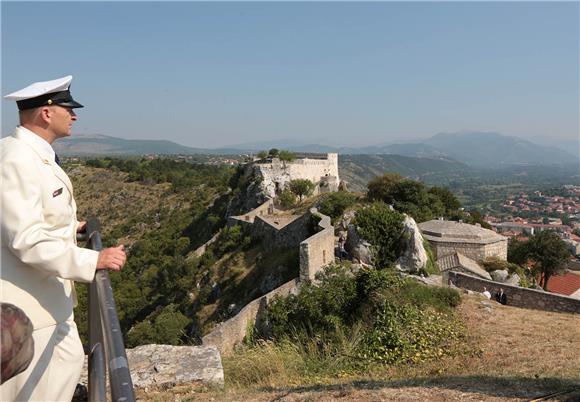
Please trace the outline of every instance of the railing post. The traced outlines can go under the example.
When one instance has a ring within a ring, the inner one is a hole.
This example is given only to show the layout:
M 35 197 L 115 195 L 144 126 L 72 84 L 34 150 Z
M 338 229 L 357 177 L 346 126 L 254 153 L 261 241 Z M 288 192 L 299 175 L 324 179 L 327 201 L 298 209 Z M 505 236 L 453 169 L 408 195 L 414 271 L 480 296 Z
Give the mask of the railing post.
M 135 400 L 132 381 L 118 317 L 108 271 L 104 270 L 98 270 L 93 281 L 89 287 L 89 341 L 90 345 L 89 366 L 89 401 L 105 401 L 105 385 L 106 371 L 108 366 L 112 400 L 130 402 Z M 99 231 L 99 222 L 91 219 L 87 224 L 87 232 L 88 244 L 93 249 L 98 251 L 103 250 Z

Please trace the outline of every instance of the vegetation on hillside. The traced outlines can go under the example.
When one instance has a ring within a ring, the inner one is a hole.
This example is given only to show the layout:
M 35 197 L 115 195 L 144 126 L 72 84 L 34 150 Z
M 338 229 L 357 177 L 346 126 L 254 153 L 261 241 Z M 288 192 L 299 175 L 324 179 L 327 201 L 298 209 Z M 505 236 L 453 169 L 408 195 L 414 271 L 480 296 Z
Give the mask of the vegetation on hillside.
M 460 303 L 460 296 L 455 290 L 444 288 L 430 288 L 411 280 L 402 279 L 388 270 L 363 269 L 353 274 L 345 265 L 333 265 L 318 274 L 316 283 L 308 282 L 303 285 L 298 295 L 275 299 L 268 307 L 268 320 L 272 331 L 257 335 L 236 356 L 236 360 L 276 352 L 281 358 L 282 365 L 292 362 L 292 370 L 298 371 L 301 376 L 330 376 L 363 370 L 374 364 L 398 364 L 415 363 L 454 353 L 463 336 L 462 327 L 454 312 L 454 307 Z M 253 364 L 246 367 L 237 367 L 236 378 L 253 377 Z
M 554 275 L 563 271 L 570 257 L 570 253 L 565 242 L 553 231 L 544 230 L 533 235 L 526 241 L 511 240 L 509 245 L 508 252 L 508 261 L 523 266 L 529 266 L 531 269 L 531 276 L 534 278 L 538 277 L 540 286 L 547 290 L 549 279 Z

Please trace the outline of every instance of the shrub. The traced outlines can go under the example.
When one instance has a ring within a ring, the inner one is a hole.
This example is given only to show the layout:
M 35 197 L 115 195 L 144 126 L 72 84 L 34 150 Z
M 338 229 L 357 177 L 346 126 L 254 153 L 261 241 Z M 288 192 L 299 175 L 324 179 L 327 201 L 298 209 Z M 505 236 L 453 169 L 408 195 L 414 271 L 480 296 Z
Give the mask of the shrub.
M 293 153 L 289 151 L 283 150 L 281 150 L 278 155 L 279 159 L 283 161 L 289 161 L 287 162 L 294 160 L 296 157 L 297 156 Z
M 304 196 L 308 196 L 312 194 L 315 187 L 311 181 L 307 179 L 294 179 L 289 182 L 288 187 L 292 193 L 299 197 L 301 201 Z
M 296 205 L 296 195 L 289 190 L 291 189 L 286 188 L 279 194 L 278 198 L 280 205 L 284 208 L 290 208 Z
M 331 217 L 333 223 L 341 216 L 347 208 L 352 206 L 358 201 L 358 197 L 354 194 L 342 191 L 325 194 L 318 203 L 318 210 L 323 214 Z
M 402 233 L 404 216 L 398 212 L 393 210 L 387 205 L 381 202 L 377 202 L 365 208 L 359 209 L 353 222 L 357 227 L 362 237 L 373 245 L 374 253 L 374 262 L 377 267 L 384 268 L 390 266 L 401 254 Z
M 306 282 L 298 295 L 291 295 L 286 298 L 277 298 L 267 307 L 267 318 L 272 330 L 272 340 L 279 345 L 295 345 L 296 350 L 308 349 L 310 360 L 315 356 L 323 362 L 333 357 L 341 360 L 340 366 L 344 368 L 364 366 L 374 361 L 389 363 L 415 362 L 438 357 L 452 351 L 442 346 L 451 344 L 461 336 L 462 329 L 452 309 L 460 303 L 460 296 L 456 289 L 429 287 L 409 279 L 404 279 L 387 270 L 362 269 L 353 275 L 343 266 L 333 265 L 317 275 L 317 284 Z M 328 369 L 327 363 L 319 365 L 318 369 Z

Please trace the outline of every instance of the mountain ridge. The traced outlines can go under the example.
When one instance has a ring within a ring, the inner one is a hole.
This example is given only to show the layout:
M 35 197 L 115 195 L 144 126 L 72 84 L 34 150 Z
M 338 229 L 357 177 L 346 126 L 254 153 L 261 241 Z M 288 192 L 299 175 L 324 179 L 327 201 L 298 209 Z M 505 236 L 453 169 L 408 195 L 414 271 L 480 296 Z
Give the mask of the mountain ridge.
M 296 152 L 315 152 L 319 153 L 336 152 L 343 155 L 375 155 L 392 154 L 405 156 L 437 159 L 442 158 L 454 160 L 464 163 L 470 166 L 492 168 L 511 165 L 545 165 L 578 164 L 580 159 L 558 147 L 541 145 L 522 138 L 491 132 L 460 132 L 458 133 L 439 133 L 427 139 L 393 143 L 374 146 L 352 147 L 302 143 L 296 140 L 279 140 L 241 144 L 219 148 L 197 148 L 185 146 L 169 140 L 132 140 L 114 137 L 101 134 L 79 135 L 63 139 L 55 143 L 56 152 L 63 155 L 131 155 L 154 154 L 180 154 L 187 155 L 204 154 L 217 155 L 246 154 L 273 148 L 285 149 Z

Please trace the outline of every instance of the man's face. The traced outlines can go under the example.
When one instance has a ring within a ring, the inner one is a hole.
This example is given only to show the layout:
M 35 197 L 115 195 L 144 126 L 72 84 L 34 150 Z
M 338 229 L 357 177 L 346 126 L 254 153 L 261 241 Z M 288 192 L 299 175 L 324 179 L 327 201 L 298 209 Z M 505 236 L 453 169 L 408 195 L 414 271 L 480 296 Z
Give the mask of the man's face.
M 50 106 L 51 110 L 51 118 L 50 127 L 54 134 L 56 138 L 60 138 L 70 136 L 73 122 L 76 121 L 77 117 L 73 109 L 72 108 L 55 105 L 54 106 Z

